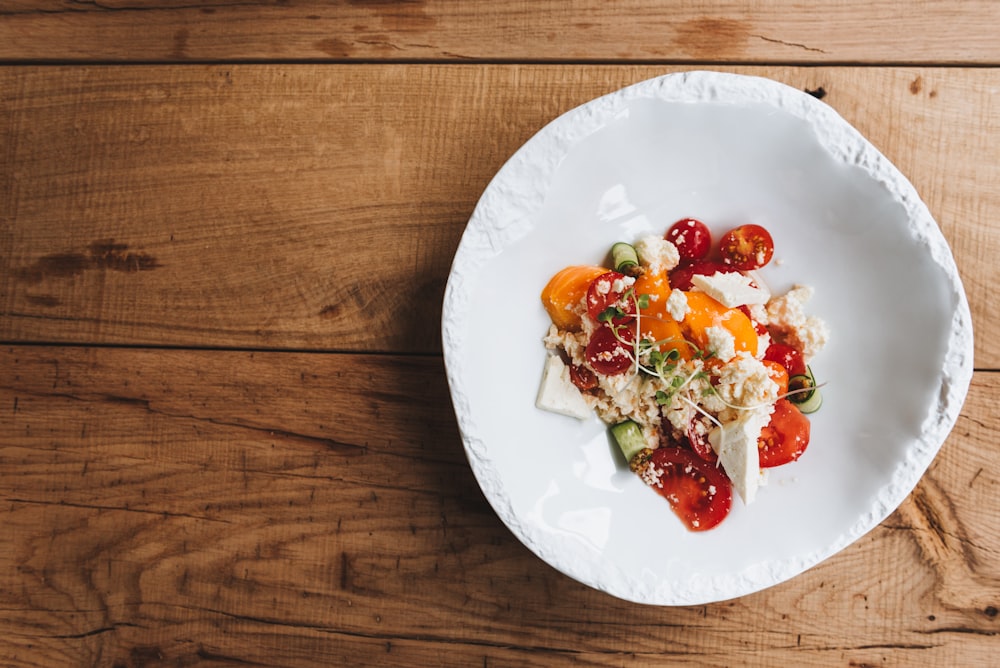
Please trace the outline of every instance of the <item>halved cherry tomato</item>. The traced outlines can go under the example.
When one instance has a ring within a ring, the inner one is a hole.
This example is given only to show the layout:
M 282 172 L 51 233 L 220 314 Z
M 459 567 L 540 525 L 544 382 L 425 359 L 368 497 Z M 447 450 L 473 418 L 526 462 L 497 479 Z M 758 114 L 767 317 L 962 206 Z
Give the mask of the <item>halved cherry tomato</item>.
M 789 376 L 802 375 L 807 373 L 806 365 L 800 352 L 791 346 L 785 344 L 775 343 L 771 343 L 765 352 L 763 359 L 779 363 L 785 368 Z
M 689 218 L 684 218 L 673 224 L 666 233 L 664 238 L 674 244 L 678 251 L 681 258 L 689 260 L 700 260 L 706 257 L 711 249 L 711 233 L 707 225 L 697 219 Z
M 798 459 L 807 448 L 810 436 L 810 422 L 788 399 L 779 399 L 776 403 L 770 422 L 762 431 L 758 441 L 760 467 L 772 467 L 782 465 Z
M 673 511 L 689 530 L 704 531 L 717 526 L 729 513 L 732 501 L 732 486 L 722 469 L 705 461 L 690 451 L 673 447 L 661 447 L 650 452 L 647 466 L 651 466 L 656 473 L 654 489 L 669 502 Z
M 673 288 L 684 291 L 692 290 L 692 276 L 697 275 L 711 276 L 719 272 L 726 273 L 738 272 L 737 268 L 712 260 L 697 260 L 690 262 L 683 262 L 668 273 L 670 284 Z
M 606 324 L 597 328 L 592 335 L 585 350 L 585 358 L 590 367 L 598 373 L 608 376 L 620 374 L 633 367 L 634 361 L 632 345 L 635 339 L 634 329 L 626 325 L 620 326 Z
M 620 324 L 635 316 L 636 310 L 636 302 L 630 296 L 626 296 L 632 283 L 632 279 L 627 279 L 624 275 L 613 271 L 609 271 L 594 279 L 588 288 L 586 301 L 588 313 L 593 320 L 598 320 L 600 315 L 609 308 L 614 307 L 622 312 L 621 316 L 615 317 L 610 321 L 616 324 Z
M 714 465 L 718 460 L 718 456 L 712 447 L 708 438 L 708 429 L 704 422 L 695 417 L 688 424 L 686 435 L 692 450 L 705 461 Z
M 789 374 L 783 365 L 775 361 L 765 359 L 761 362 L 767 368 L 768 376 L 778 384 L 778 396 L 781 397 L 788 393 L 789 387 Z
M 596 389 L 599 384 L 596 376 L 593 371 L 582 365 L 572 364 L 569 368 L 570 381 L 581 391 L 586 391 Z
M 770 234 L 765 228 L 754 224 L 745 224 L 731 230 L 724 235 L 720 242 L 720 252 L 724 263 L 743 271 L 757 269 L 764 266 L 771 260 L 774 250 L 774 245 Z

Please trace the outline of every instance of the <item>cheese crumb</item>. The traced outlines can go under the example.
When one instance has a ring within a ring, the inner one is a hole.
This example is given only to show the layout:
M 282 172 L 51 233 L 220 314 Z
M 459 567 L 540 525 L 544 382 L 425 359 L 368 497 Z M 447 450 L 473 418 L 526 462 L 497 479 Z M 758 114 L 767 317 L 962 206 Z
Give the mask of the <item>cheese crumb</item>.
M 735 338 L 728 330 L 720 326 L 712 326 L 705 329 L 708 348 L 717 358 L 724 362 L 727 362 L 736 356 L 735 343 Z
M 766 307 L 769 328 L 779 340 L 800 350 L 806 363 L 826 345 L 829 335 L 829 330 L 825 322 L 814 316 L 806 316 L 805 305 L 813 295 L 813 288 L 809 286 L 796 285 L 784 295 L 770 300 Z
M 651 235 L 640 239 L 634 246 L 641 264 L 649 268 L 653 273 L 657 274 L 671 270 L 679 264 L 680 258 L 679 252 L 674 244 L 658 236 Z
M 668 298 L 665 305 L 666 312 L 677 322 L 681 322 L 689 311 L 689 307 L 686 295 L 681 291 L 677 289 L 673 289 Z

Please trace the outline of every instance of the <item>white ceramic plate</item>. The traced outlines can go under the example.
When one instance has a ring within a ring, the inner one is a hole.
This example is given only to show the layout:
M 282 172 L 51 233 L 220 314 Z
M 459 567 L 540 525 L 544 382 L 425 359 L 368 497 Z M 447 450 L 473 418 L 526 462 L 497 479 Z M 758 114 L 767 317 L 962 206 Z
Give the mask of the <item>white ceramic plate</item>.
M 796 89 L 766 79 L 710 72 L 688 72 L 641 82 L 571 110 L 540 130 L 498 172 L 479 201 L 456 253 L 443 304 L 443 341 L 448 380 L 468 459 L 489 503 L 514 534 L 543 560 L 580 582 L 631 601 L 664 605 L 698 604 L 742 596 L 786 580 L 840 550 L 877 525 L 908 495 L 939 449 L 958 416 L 972 373 L 972 330 L 967 301 L 949 249 L 930 213 L 903 174 L 827 105 Z M 732 513 L 718 528 L 701 534 L 686 531 L 665 502 L 629 471 L 597 417 L 584 422 L 535 409 L 534 402 L 546 353 L 541 340 L 549 324 L 538 294 L 551 275 L 568 264 L 600 263 L 612 243 L 663 231 L 685 215 L 703 219 L 718 234 L 744 221 L 761 224 L 773 233 L 778 261 L 762 271 L 776 293 L 801 282 L 816 288 L 808 311 L 828 321 L 832 340 L 812 365 L 825 387 L 823 408 L 812 416 L 811 446 L 798 462 L 772 470 L 770 483 L 748 508 L 735 498 Z

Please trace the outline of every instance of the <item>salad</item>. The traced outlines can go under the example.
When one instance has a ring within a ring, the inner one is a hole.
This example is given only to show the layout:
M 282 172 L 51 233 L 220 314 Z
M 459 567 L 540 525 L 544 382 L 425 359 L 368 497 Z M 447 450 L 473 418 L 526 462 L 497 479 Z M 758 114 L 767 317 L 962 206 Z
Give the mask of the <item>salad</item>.
M 690 217 L 675 222 L 664 234 L 612 245 L 607 266 L 573 265 L 558 271 L 542 289 L 541 300 L 552 322 L 543 342 L 549 351 L 536 401 L 537 407 L 586 420 L 595 413 L 608 425 L 631 470 L 665 498 L 688 530 L 699 531 L 716 527 L 730 512 L 734 490 L 746 505 L 752 503 L 770 468 L 796 461 L 809 445 L 810 423 L 806 416 L 820 408 L 823 399 L 809 364 L 830 336 L 826 324 L 804 310 L 814 290 L 801 284 L 781 295 L 773 295 L 757 272 L 772 261 L 775 246 L 768 230 L 749 223 L 729 230 L 715 243 L 708 225 Z

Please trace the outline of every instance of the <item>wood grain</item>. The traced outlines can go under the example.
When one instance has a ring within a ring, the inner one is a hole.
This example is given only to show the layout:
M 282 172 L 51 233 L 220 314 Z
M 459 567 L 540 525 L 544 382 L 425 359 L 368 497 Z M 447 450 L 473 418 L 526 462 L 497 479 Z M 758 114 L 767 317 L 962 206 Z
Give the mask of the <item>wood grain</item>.
M 465 462 L 438 357 L 17 346 L 0 350 L 0 498 L 4 527 L 0 539 L 0 664 L 24 666 L 72 665 L 137 666 L 208 664 L 290 666 L 363 665 L 603 666 L 657 661 L 680 665 L 987 665 L 998 649 L 1000 594 L 1000 514 L 994 501 L 1000 481 L 1000 466 L 991 451 L 1000 420 L 994 406 L 1000 383 L 997 373 L 977 372 L 964 415 L 915 493 L 876 530 L 806 574 L 766 591 L 730 602 L 683 608 L 636 607 L 582 586 L 547 567 L 516 541 L 486 505 Z
M 608 91 L 679 68 L 623 66 L 264 65 L 260 66 L 22 67 L 0 69 L 0 341 L 439 353 L 440 302 L 453 253 L 477 199 L 493 174 L 526 139 L 558 114 Z M 1000 144 L 982 140 L 1000 134 L 995 92 L 1000 86 L 1000 73 L 995 69 L 750 67 L 725 70 L 768 76 L 801 89 L 826 91 L 824 99 L 875 143 L 911 179 L 930 206 L 953 250 L 971 302 L 977 332 L 988 332 L 1000 325 L 989 295 L 998 278 L 1000 195 Z M 1000 367 L 1000 340 L 979 335 L 976 352 L 979 368 Z
M 156 62 L 268 60 L 371 61 L 593 61 L 849 63 L 1000 63 L 1000 51 L 995 30 L 1000 21 L 1000 7 L 989 0 L 931 0 L 918 3 L 845 0 L 818 6 L 793 0 L 763 0 L 750 4 L 733 0 L 699 0 L 694 2 L 635 0 L 611 3 L 591 0 L 569 4 L 546 0 L 529 3 L 424 1 L 386 2 L 375 0 L 331 3 L 319 0 L 215 0 L 208 2 L 160 0 L 9 0 L 0 7 L 0 59 L 10 61 L 127 61 Z

